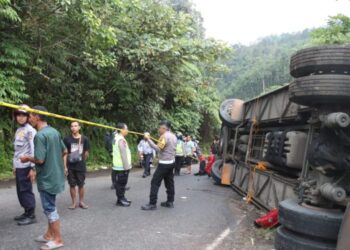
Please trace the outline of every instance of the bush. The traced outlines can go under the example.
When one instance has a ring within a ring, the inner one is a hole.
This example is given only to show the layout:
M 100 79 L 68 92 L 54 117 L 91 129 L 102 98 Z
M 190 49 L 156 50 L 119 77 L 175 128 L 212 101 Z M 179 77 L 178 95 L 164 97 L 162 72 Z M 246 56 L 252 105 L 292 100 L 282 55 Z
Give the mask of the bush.
M 1 129 L 0 132 L 0 179 L 10 177 L 12 172 L 12 163 L 13 149 L 11 141 L 4 138 L 8 136 L 5 130 Z

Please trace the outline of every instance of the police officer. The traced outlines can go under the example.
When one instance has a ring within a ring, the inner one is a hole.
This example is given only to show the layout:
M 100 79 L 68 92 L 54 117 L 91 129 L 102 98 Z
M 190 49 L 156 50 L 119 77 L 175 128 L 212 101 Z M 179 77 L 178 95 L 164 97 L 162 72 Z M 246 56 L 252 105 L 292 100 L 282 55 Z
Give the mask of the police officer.
M 17 221 L 18 225 L 28 225 L 36 222 L 35 213 L 35 197 L 32 188 L 32 183 L 30 177 L 30 172 L 34 171 L 35 164 L 28 162 L 23 164 L 20 159 L 21 156 L 26 155 L 34 156 L 34 137 L 36 134 L 36 130 L 28 123 L 29 115 L 27 111 L 20 109 L 14 110 L 14 117 L 19 127 L 16 132 L 14 142 L 13 172 L 16 178 L 16 182 L 17 194 L 20 205 L 24 208 L 24 213 L 14 218 Z M 20 105 L 25 108 L 30 108 L 26 105 Z
M 184 161 L 185 147 L 184 148 L 183 135 L 180 133 L 178 133 L 177 136 L 176 152 L 175 163 L 175 176 L 179 176 L 180 175 L 180 171 Z
M 132 201 L 128 201 L 125 197 L 125 191 L 128 180 L 129 171 L 132 167 L 131 162 L 131 152 L 129 148 L 128 144 L 125 138 L 128 133 L 128 126 L 124 123 L 118 123 L 116 128 L 120 131 L 116 134 L 113 143 L 113 165 L 112 169 L 115 180 L 115 187 L 116 191 L 117 201 L 116 206 L 129 207 Z
M 153 157 L 153 151 L 154 151 L 150 146 L 147 140 L 147 139 L 150 135 L 150 133 L 149 132 L 145 132 L 144 135 L 144 139 L 142 139 L 138 145 L 138 151 L 144 168 L 144 172 L 142 176 L 144 178 L 151 175 L 150 165 Z
M 159 131 L 160 137 L 159 141 L 157 145 L 149 138 L 147 138 L 150 145 L 154 149 L 159 153 L 159 163 L 157 168 L 154 174 L 151 182 L 150 199 L 149 203 L 141 207 L 142 210 L 155 210 L 157 207 L 157 196 L 159 188 L 163 179 L 165 184 L 167 195 L 167 201 L 161 203 L 161 206 L 169 208 L 173 208 L 174 197 L 175 193 L 174 180 L 174 168 L 176 149 L 177 139 L 175 135 L 170 132 L 170 122 L 166 121 L 162 121 L 159 125 Z

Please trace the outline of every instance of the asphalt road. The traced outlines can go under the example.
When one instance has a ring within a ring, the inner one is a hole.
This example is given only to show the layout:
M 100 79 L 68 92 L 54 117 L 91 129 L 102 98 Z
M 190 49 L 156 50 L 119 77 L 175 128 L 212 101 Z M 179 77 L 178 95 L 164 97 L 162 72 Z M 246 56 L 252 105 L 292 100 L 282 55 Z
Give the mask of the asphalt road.
M 232 189 L 213 185 L 211 180 L 206 177 L 196 177 L 192 175 L 183 175 L 175 178 L 175 187 L 176 191 L 175 208 L 171 209 L 160 207 L 155 211 L 141 211 L 140 206 L 148 202 L 150 183 L 150 178 L 142 179 L 140 170 L 130 174 L 129 183 L 130 188 L 126 195 L 132 202 L 131 207 L 127 208 L 115 206 L 116 197 L 115 192 L 110 189 L 110 177 L 106 175 L 86 179 L 86 203 L 90 206 L 88 210 L 77 209 L 73 211 L 69 210 L 70 198 L 66 185 L 66 192 L 57 196 L 58 211 L 61 217 L 62 233 L 65 243 L 64 249 L 102 249 L 195 249 L 221 250 L 234 249 L 233 235 L 237 226 L 244 216 L 232 200 L 233 193 Z M 22 212 L 17 199 L 15 187 L 0 188 L 0 249 L 39 249 L 40 245 L 32 240 L 46 230 L 47 221 L 42 212 L 40 200 L 37 194 L 37 214 L 38 223 L 27 226 L 17 226 L 12 218 Z M 159 202 L 166 199 L 165 189 L 162 185 L 159 194 Z

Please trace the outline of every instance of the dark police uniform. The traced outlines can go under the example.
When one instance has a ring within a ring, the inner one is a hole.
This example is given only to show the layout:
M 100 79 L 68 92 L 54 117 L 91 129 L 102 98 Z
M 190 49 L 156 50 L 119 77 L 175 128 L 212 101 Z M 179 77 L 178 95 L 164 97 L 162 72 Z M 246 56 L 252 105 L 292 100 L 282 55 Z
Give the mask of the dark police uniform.
M 36 130 L 30 125 L 27 123 L 19 128 L 18 128 L 15 135 L 14 144 L 14 151 L 13 166 L 16 171 L 16 183 L 18 199 L 20 203 L 20 205 L 24 208 L 25 212 L 22 218 L 27 217 L 33 217 L 35 209 L 35 197 L 32 188 L 32 184 L 30 178 L 28 178 L 29 171 L 35 166 L 32 162 L 22 163 L 20 157 L 25 155 L 34 156 L 34 138 L 36 134 Z

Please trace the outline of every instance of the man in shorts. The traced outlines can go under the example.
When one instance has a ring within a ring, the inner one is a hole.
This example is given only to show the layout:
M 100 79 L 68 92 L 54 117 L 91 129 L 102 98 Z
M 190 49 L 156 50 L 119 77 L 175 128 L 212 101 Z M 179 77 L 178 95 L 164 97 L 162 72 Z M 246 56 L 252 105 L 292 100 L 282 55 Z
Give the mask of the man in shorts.
M 72 121 L 70 125 L 71 135 L 65 137 L 63 141 L 68 151 L 67 163 L 68 169 L 68 175 L 67 177 L 70 188 L 70 192 L 72 203 L 69 209 L 75 209 L 78 207 L 77 198 L 76 186 L 78 186 L 79 200 L 79 207 L 83 209 L 87 209 L 88 207 L 85 203 L 84 198 L 85 192 L 84 188 L 86 171 L 86 161 L 88 157 L 89 153 L 90 145 L 88 138 L 85 136 L 80 134 L 80 123 L 76 121 Z

